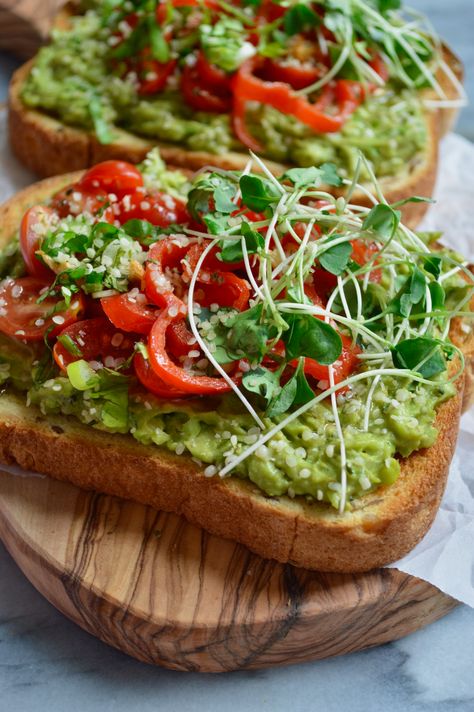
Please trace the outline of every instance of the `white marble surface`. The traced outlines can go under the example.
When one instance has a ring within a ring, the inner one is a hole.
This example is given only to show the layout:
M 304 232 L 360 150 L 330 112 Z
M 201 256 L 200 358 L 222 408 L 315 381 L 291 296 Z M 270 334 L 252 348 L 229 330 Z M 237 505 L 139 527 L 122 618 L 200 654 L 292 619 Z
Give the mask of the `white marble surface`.
M 323 712 L 471 712 L 474 708 L 474 684 L 472 672 L 474 668 L 474 610 L 461 607 L 439 622 L 396 643 L 335 659 L 278 669 L 215 675 L 171 672 L 139 663 L 112 649 L 81 630 L 62 616 L 33 589 L 4 550 L 0 548 L 0 711 L 7 712 L 183 712 L 219 711 L 232 712 L 288 712 L 288 709 Z
M 441 621 L 398 642 L 340 658 L 280 669 L 237 673 L 216 676 L 177 673 L 145 665 L 129 658 L 87 634 L 65 618 L 35 591 L 0 544 L 0 712 L 147 712 L 254 711 L 285 712 L 289 709 L 325 712 L 379 712 L 472 712 L 474 708 L 474 610 L 461 606 Z M 428 12 L 439 29 L 458 50 L 467 64 L 471 84 L 474 61 L 472 34 L 474 27 L 474 0 L 412 0 L 412 4 Z M 474 111 L 463 111 L 460 128 L 463 133 L 474 139 Z M 12 62 L 3 58 L 0 62 L 0 103 L 3 98 Z

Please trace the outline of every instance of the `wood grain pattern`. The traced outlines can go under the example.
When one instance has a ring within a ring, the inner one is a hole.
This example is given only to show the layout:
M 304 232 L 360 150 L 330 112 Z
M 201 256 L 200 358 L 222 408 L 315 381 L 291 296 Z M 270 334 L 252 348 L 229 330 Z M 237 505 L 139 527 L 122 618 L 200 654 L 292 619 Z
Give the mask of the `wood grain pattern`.
M 455 601 L 427 583 L 389 569 L 354 576 L 316 573 L 261 559 L 239 545 L 213 537 L 179 517 L 113 497 L 91 493 L 47 478 L 22 478 L 0 472 L 0 537 L 31 583 L 61 611 L 87 631 L 140 660 L 179 670 L 218 672 L 281 665 L 342 654 L 397 639 L 441 617 L 456 605 Z
M 44 42 L 48 35 L 54 19 L 64 0 L 0 0 L 0 50 L 9 51 L 21 58 L 26 59 L 34 55 L 40 45 Z

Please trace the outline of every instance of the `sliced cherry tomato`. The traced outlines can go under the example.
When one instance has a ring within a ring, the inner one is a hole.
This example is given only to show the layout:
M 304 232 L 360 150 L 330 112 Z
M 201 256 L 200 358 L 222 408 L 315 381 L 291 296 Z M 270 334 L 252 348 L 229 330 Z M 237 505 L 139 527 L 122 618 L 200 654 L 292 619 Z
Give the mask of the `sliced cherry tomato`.
M 188 250 L 188 246 L 179 244 L 172 239 L 163 239 L 153 245 L 148 254 L 145 273 L 145 293 L 150 302 L 161 307 L 169 306 L 174 296 L 181 297 L 184 291 L 184 284 L 182 280 L 182 266 L 181 262 Z M 172 282 L 169 270 L 175 270 L 174 274 L 176 278 Z
M 98 164 L 87 170 L 80 180 L 78 185 L 89 191 L 103 191 L 107 194 L 113 193 L 120 198 L 127 194 L 132 192 L 143 185 L 143 179 L 142 175 L 135 166 L 127 162 L 118 160 L 108 160 Z
M 71 353 L 59 340 L 55 344 L 53 350 L 54 359 L 60 368 L 64 370 L 69 364 L 82 358 L 88 361 L 103 359 L 104 365 L 108 366 L 108 357 L 112 359 L 125 359 L 130 356 L 134 348 L 135 338 L 119 330 L 104 317 L 99 317 L 76 322 L 62 330 L 58 337 L 69 337 L 79 353 Z
M 116 216 L 120 223 L 123 224 L 132 219 L 138 219 L 145 220 L 156 226 L 163 227 L 167 227 L 172 224 L 182 225 L 189 223 L 190 217 L 188 213 L 184 202 L 166 194 L 157 191 L 153 192 L 148 192 L 139 188 L 133 193 L 124 197 L 117 206 L 116 212 Z
M 290 85 L 293 89 L 298 90 L 308 86 L 317 81 L 327 69 L 315 66 L 308 63 L 304 64 L 293 61 L 287 64 L 283 62 L 275 60 L 266 60 L 260 72 L 261 77 L 268 81 L 280 81 Z
M 212 304 L 217 304 L 221 307 L 231 307 L 243 311 L 248 307 L 250 295 L 250 290 L 247 281 L 238 277 L 231 272 L 215 272 L 205 279 L 200 276 L 198 280 L 200 283 L 195 293 L 195 300 L 202 306 L 208 307 Z
M 170 324 L 182 317 L 175 305 L 162 310 L 152 328 L 148 338 L 148 350 L 150 363 L 155 373 L 169 385 L 176 389 L 184 391 L 189 394 L 196 394 L 200 395 L 224 393 L 232 389 L 223 378 L 196 375 L 175 364 L 167 353 L 166 335 Z
M 320 267 L 316 267 L 313 272 L 313 283 L 316 292 L 322 300 L 327 300 L 327 298 L 337 286 L 337 276 Z
M 345 335 L 341 335 L 343 346 L 341 355 L 337 361 L 332 365 L 334 376 L 334 382 L 339 383 L 351 374 L 360 362 L 356 355 L 361 352 L 357 346 L 353 346 L 351 339 Z M 329 381 L 329 367 L 321 364 L 310 358 L 305 358 L 304 363 L 304 369 L 305 373 L 318 380 Z M 293 365 L 297 365 L 297 362 L 293 362 Z
M 161 63 L 149 55 L 149 51 L 145 48 L 135 62 L 132 62 L 129 68 L 136 71 L 138 78 L 138 94 L 144 96 L 156 94 L 164 89 L 170 76 L 174 73 L 177 65 L 177 60 L 173 59 L 165 63 Z
M 84 213 L 88 213 L 98 218 L 102 221 L 113 224 L 115 218 L 109 197 L 98 189 L 90 190 L 76 183 L 60 191 L 53 196 L 51 204 L 54 211 L 62 218 L 72 215 L 78 215 Z
M 40 247 L 41 241 L 41 234 L 46 234 L 50 221 L 51 216 L 54 214 L 53 210 L 44 206 L 32 206 L 24 215 L 20 227 L 20 248 L 28 272 L 31 276 L 49 280 L 53 277 L 50 269 L 39 260 L 36 253 Z
M 211 91 L 216 94 L 224 96 L 231 96 L 231 87 L 230 76 L 223 70 L 209 62 L 202 51 L 199 51 L 195 67 L 199 78 L 200 85 L 206 87 Z
M 183 97 L 187 104 L 197 111 L 201 111 L 217 113 L 228 113 L 231 109 L 232 103 L 230 94 L 226 96 L 217 93 L 201 82 L 199 72 L 196 66 L 186 65 L 183 70 L 181 81 L 181 89 Z
M 183 319 L 172 322 L 168 328 L 166 335 L 167 348 L 171 354 L 177 358 L 189 356 L 188 355 L 190 351 L 196 348 L 196 340 L 193 334 L 188 328 L 184 319 Z
M 304 286 L 305 295 L 310 299 L 315 306 L 325 307 L 325 303 L 314 287 L 314 284 L 309 283 L 305 283 Z
M 351 243 L 353 247 L 352 259 L 361 266 L 365 265 L 372 260 L 374 256 L 378 253 L 380 248 L 374 243 L 368 243 L 359 240 L 355 240 Z M 376 283 L 380 283 L 382 276 L 382 271 L 379 269 L 375 269 L 370 271 L 370 281 Z M 378 262 L 375 259 L 375 264 Z
M 81 293 L 73 295 L 70 307 L 63 311 L 54 311 L 58 304 L 63 301 L 62 297 L 48 297 L 38 304 L 38 299 L 44 289 L 48 288 L 49 284 L 35 277 L 21 277 L 23 278 L 5 280 L 0 287 L 0 331 L 10 336 L 26 341 L 41 341 L 47 331 L 51 329 L 48 336 L 53 337 L 67 326 L 76 321 L 84 310 L 84 299 Z
M 121 294 L 101 299 L 100 302 L 104 312 L 114 326 L 127 332 L 133 332 L 141 334 L 148 334 L 157 316 L 156 309 L 148 307 L 146 297 L 143 293 L 136 293 L 133 291 L 125 294 Z
M 153 370 L 149 362 L 139 352 L 134 356 L 133 363 L 135 373 L 138 379 L 145 388 L 152 393 L 162 398 L 170 398 L 168 399 L 188 397 L 189 395 L 187 392 L 174 388 L 161 379 Z
M 341 79 L 336 81 L 335 88 L 335 93 L 338 103 L 340 115 L 345 121 L 364 100 L 366 96 L 366 90 L 363 84 L 353 80 Z

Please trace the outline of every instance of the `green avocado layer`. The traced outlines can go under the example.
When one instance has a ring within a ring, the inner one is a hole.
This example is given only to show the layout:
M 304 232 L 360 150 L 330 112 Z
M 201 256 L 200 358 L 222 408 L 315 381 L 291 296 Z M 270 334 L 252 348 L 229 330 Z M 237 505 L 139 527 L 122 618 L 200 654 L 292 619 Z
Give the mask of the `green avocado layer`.
M 100 26 L 98 15 L 90 10 L 84 17 L 73 18 L 71 31 L 54 33 L 52 43 L 40 50 L 32 70 L 23 88 L 22 99 L 27 106 L 48 112 L 70 125 L 93 130 L 95 116 L 99 112 L 104 123 L 126 129 L 145 137 L 181 145 L 184 149 L 220 153 L 244 149 L 233 134 L 228 115 L 197 112 L 185 105 L 178 90 L 170 90 L 153 98 L 140 97 L 132 83 L 113 75 L 107 65 L 108 39 L 107 29 Z M 426 126 L 419 97 L 413 92 L 389 87 L 375 93 L 349 118 L 340 133 L 315 135 L 309 127 L 269 106 L 251 105 L 247 117 L 249 130 L 264 146 L 264 155 L 271 159 L 303 166 L 316 165 L 325 161 L 335 162 L 343 175 L 352 175 L 359 150 L 370 160 L 377 177 L 401 176 L 420 160 L 427 143 Z M 113 140 L 113 130 L 107 140 Z
M 36 406 L 45 414 L 63 414 L 72 416 L 93 427 L 112 432 L 129 433 L 141 443 L 163 447 L 178 454 L 190 455 L 205 466 L 213 466 L 208 474 L 213 474 L 229 457 L 233 458 L 259 439 L 260 433 L 250 415 L 242 413 L 242 407 L 234 396 L 200 399 L 190 402 L 166 402 L 140 391 L 134 380 L 103 370 L 100 384 L 92 390 L 75 390 L 68 378 L 53 373 L 40 373 L 37 353 L 19 342 L 0 336 L 0 384 L 9 384 L 16 390 L 27 392 L 27 403 Z M 364 432 L 363 423 L 368 387 L 364 382 L 355 383 L 349 395 L 339 397 L 339 413 L 347 453 L 348 500 L 357 498 L 383 484 L 390 484 L 397 479 L 400 469 L 397 453 L 404 456 L 434 443 L 438 432 L 433 425 L 437 406 L 456 392 L 453 384 L 441 384 L 430 387 L 407 380 L 384 379 L 374 396 L 368 432 Z M 301 495 L 338 506 L 340 489 L 340 444 L 330 404 L 321 402 L 291 423 L 237 467 L 233 474 L 249 479 L 270 496 Z M 263 418 L 267 428 L 279 421 Z

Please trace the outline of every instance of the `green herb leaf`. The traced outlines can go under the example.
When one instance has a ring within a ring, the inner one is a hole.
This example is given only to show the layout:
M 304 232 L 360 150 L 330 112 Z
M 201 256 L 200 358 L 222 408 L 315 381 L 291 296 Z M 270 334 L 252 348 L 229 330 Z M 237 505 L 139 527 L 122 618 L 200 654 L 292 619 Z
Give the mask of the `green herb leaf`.
M 314 399 L 315 395 L 306 378 L 304 370 L 304 360 L 301 358 L 295 374 L 297 382 L 297 390 L 293 405 L 302 405 Z
M 400 9 L 401 5 L 401 0 L 376 0 L 377 7 L 380 13 L 385 14 L 391 10 L 396 10 Z
M 342 185 L 342 180 L 338 174 L 335 164 L 331 163 L 324 163 L 318 168 L 314 166 L 305 168 L 293 168 L 288 170 L 281 176 L 280 180 L 288 180 L 294 184 L 298 188 L 311 186 L 316 188 L 322 185 L 338 186 Z
M 409 203 L 427 203 L 432 204 L 436 202 L 436 201 L 430 198 L 421 196 L 413 196 L 406 198 L 391 204 L 391 208 L 397 208 Z
M 332 274 L 339 275 L 347 268 L 353 249 L 350 241 L 340 243 L 328 249 L 318 257 L 320 263 L 323 268 Z
M 104 145 L 111 143 L 115 138 L 110 126 L 110 125 L 105 116 L 105 111 L 100 96 L 94 95 L 90 98 L 89 105 L 89 111 L 93 124 L 95 133 L 100 143 Z
M 259 304 L 250 309 L 237 314 L 229 319 L 225 326 L 229 328 L 225 344 L 228 353 L 236 358 L 246 357 L 251 365 L 260 363 L 267 350 L 267 342 L 277 335 L 276 327 L 263 318 L 263 305 Z
M 300 359 L 297 368 L 292 376 L 270 403 L 267 413 L 268 417 L 274 417 L 282 414 L 289 410 L 291 406 L 295 406 L 302 405 L 314 399 L 314 393 L 307 380 L 304 371 L 304 359 Z
M 318 25 L 321 23 L 320 17 L 316 13 L 308 4 L 300 3 L 294 5 L 284 14 L 283 25 L 286 34 L 291 36 L 302 32 Z
M 435 276 L 435 278 L 438 278 L 441 272 L 441 267 L 442 261 L 441 257 L 434 255 L 430 255 L 425 258 L 424 265 L 424 269 Z
M 209 232 L 214 235 L 219 235 L 228 230 L 230 226 L 228 216 L 221 213 L 212 213 L 204 216 L 203 220 L 208 229 Z
M 400 223 L 401 217 L 400 211 L 394 210 L 391 206 L 381 203 L 374 206 L 367 215 L 361 227 L 365 230 L 370 230 L 386 240 L 392 238 L 396 231 Z
M 240 20 L 223 15 L 220 19 L 213 24 L 203 23 L 199 28 L 200 42 L 203 52 L 210 63 L 219 67 L 227 72 L 234 72 L 241 65 L 240 52 L 246 39 L 246 30 Z
M 431 282 L 429 285 L 430 295 L 431 293 L 432 309 L 435 310 L 442 309 L 444 306 L 446 297 L 445 290 L 439 282 Z
M 394 299 L 389 303 L 388 308 L 389 311 L 404 317 L 408 317 L 412 311 L 412 307 L 420 303 L 425 298 L 427 280 L 424 274 L 416 265 L 412 270 L 411 275 L 405 282 L 402 288 Z
M 286 359 L 290 361 L 301 356 L 305 356 L 315 359 L 319 364 L 328 365 L 334 363 L 342 353 L 342 344 L 341 337 L 332 326 L 308 314 L 285 314 L 285 319 L 289 326 L 289 330 L 283 333 L 282 338 L 286 347 Z
M 259 212 L 266 210 L 271 205 L 277 202 L 281 194 L 270 180 L 258 176 L 250 175 L 243 175 L 240 179 L 239 183 L 242 195 L 242 203 L 251 210 Z
M 168 43 L 165 39 L 161 28 L 157 25 L 154 17 L 150 16 L 148 18 L 148 24 L 150 47 L 153 58 L 162 64 L 166 63 L 170 58 L 170 47 Z
M 241 231 L 241 235 L 244 239 L 246 248 L 248 254 L 255 254 L 264 247 L 264 238 L 260 233 L 252 229 L 248 222 L 243 221 L 240 227 Z M 243 258 L 242 239 L 221 241 L 221 252 L 216 256 L 224 262 L 240 262 Z
M 62 345 L 67 351 L 73 355 L 78 357 L 82 357 L 82 352 L 74 341 L 68 334 L 63 334 L 58 337 L 57 341 L 62 344 Z
M 282 414 L 289 410 L 294 401 L 295 400 L 298 388 L 296 372 L 291 378 L 281 389 L 277 396 L 271 402 L 267 411 L 267 415 L 270 417 L 274 417 Z
M 279 372 L 270 370 L 260 366 L 253 370 L 249 371 L 242 376 L 242 383 L 246 390 L 257 394 L 263 397 L 268 402 L 274 398 L 280 389 L 280 384 L 279 382 L 280 376 Z
M 202 220 L 202 216 L 209 213 L 219 213 L 230 214 L 237 208 L 233 201 L 237 191 L 237 180 L 231 173 L 226 176 L 216 173 L 212 173 L 204 176 L 197 181 L 188 196 L 188 209 L 192 216 L 197 220 Z
M 433 339 L 426 337 L 417 337 L 412 339 L 408 339 L 399 343 L 396 347 L 392 348 L 392 356 L 394 364 L 397 368 L 408 369 L 420 373 L 423 377 L 428 378 L 443 372 L 446 370 L 446 361 L 439 342 Z
M 156 241 L 158 229 L 148 221 L 140 219 L 132 219 L 123 224 L 123 229 L 126 233 L 128 235 L 138 240 L 142 244 L 149 244 L 150 240 Z

